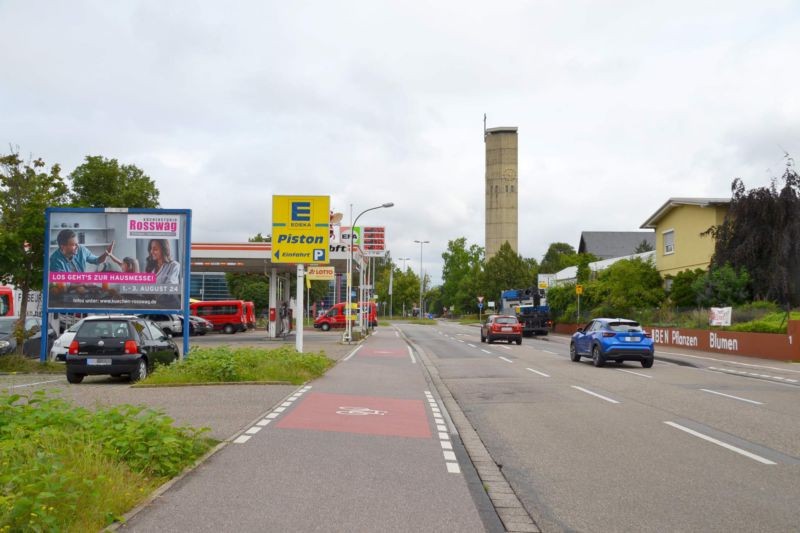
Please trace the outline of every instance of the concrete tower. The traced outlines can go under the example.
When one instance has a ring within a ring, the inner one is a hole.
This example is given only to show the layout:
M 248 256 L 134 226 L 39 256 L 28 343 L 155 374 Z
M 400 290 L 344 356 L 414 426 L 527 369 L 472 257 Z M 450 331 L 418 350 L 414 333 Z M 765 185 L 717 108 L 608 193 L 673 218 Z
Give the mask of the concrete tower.
M 516 126 L 485 129 L 486 176 L 485 205 L 485 251 L 487 260 L 496 254 L 504 242 L 508 241 L 513 251 L 518 252 L 518 138 Z

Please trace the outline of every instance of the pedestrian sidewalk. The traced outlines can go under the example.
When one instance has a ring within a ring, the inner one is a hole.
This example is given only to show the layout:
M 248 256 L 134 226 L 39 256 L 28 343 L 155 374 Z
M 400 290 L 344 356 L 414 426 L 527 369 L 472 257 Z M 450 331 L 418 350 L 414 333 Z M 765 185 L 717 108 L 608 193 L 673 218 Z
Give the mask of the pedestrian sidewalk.
M 499 520 L 485 509 L 491 507 L 440 399 L 430 383 L 422 362 L 394 328 L 381 328 L 347 355 L 323 377 L 295 391 L 276 405 L 264 405 L 264 413 L 227 445 L 136 513 L 121 530 L 152 531 L 456 531 L 461 532 L 502 530 Z

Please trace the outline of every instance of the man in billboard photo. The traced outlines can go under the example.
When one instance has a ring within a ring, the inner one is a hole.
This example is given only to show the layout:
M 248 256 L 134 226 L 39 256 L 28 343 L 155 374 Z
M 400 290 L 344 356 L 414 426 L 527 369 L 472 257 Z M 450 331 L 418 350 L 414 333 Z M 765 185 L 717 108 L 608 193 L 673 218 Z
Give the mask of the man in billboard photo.
M 100 256 L 96 256 L 84 245 L 78 243 L 77 237 L 74 231 L 70 229 L 64 229 L 59 232 L 57 238 L 58 248 L 51 254 L 49 266 L 50 272 L 86 272 L 86 263 L 97 265 L 102 264 L 113 251 L 115 241 L 111 242 L 106 249 Z

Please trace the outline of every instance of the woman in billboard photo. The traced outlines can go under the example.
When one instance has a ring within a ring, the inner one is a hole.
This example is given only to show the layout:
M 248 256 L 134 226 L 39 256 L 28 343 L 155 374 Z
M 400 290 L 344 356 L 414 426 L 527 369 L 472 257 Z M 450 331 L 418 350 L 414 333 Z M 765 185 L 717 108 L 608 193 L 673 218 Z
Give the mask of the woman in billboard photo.
M 145 272 L 156 274 L 156 284 L 171 284 L 175 285 L 179 284 L 180 264 L 171 258 L 171 253 L 168 239 L 150 239 L 148 246 L 148 256 L 146 261 Z

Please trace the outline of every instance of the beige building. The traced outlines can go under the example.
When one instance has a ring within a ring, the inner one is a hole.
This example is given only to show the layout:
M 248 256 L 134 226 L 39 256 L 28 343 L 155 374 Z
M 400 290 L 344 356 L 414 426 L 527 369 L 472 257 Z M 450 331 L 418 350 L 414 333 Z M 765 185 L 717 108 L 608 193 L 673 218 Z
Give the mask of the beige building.
M 485 129 L 485 151 L 486 163 L 485 186 L 485 255 L 487 260 L 497 253 L 504 242 L 508 241 L 513 251 L 518 252 L 518 139 L 516 126 Z
M 711 235 L 700 235 L 713 226 L 720 225 L 723 221 L 731 199 L 724 198 L 670 198 L 646 221 L 641 225 L 641 229 L 650 229 L 655 230 L 656 267 L 662 277 L 673 275 L 684 270 L 707 269 L 714 252 L 715 240 Z

